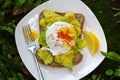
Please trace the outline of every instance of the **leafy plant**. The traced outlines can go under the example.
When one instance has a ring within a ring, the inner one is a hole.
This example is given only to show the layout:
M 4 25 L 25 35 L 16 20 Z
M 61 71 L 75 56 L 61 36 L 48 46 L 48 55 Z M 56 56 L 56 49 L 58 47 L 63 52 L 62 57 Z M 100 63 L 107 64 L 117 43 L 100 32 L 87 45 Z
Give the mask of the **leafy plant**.
M 101 51 L 102 54 L 107 58 L 108 58 L 112 60 L 116 60 L 114 61 L 120 62 L 120 55 L 116 54 L 118 53 L 112 52 L 108 52 L 108 53 Z
M 119 18 L 117 20 L 116 23 L 120 23 L 120 17 L 119 19 L 120 15 L 120 8 L 111 7 L 113 8 L 111 9 L 117 12 L 112 16 L 117 17 Z
M 0 80 L 27 80 L 34 79 L 27 70 L 23 64 L 18 54 L 18 52 L 15 44 L 15 40 L 14 38 L 16 25 L 21 18 L 22 17 L 30 10 L 36 6 L 39 5 L 40 4 L 37 4 L 40 1 L 42 3 L 48 0 L 36 0 L 38 1 L 32 0 L 1 0 L 0 3 Z M 36 3 L 37 5 L 35 5 Z M 16 15 L 18 16 L 15 16 Z
M 107 69 L 109 70 L 106 70 L 105 74 L 109 76 L 113 74 L 113 70 L 111 69 Z
M 4 21 L 5 17 L 5 12 L 4 11 L 0 11 L 0 23 Z
M 112 76 L 113 75 L 119 77 L 120 77 L 120 68 L 114 70 L 110 69 L 106 70 L 105 73 L 107 76 Z
M 116 69 L 114 73 L 114 76 L 116 76 L 120 77 L 120 68 L 118 69 Z

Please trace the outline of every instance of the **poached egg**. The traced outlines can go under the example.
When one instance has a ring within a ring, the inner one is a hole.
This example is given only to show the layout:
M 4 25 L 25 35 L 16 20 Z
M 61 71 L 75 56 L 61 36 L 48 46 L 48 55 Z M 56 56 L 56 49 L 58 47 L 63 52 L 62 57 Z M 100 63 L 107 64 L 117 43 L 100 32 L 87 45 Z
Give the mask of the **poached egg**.
M 56 55 L 63 54 L 68 51 L 75 45 L 76 39 L 75 40 L 76 36 L 76 31 L 73 25 L 66 22 L 64 22 L 58 21 L 60 22 L 56 22 L 49 26 L 47 26 L 46 35 L 46 42 L 48 46 L 50 51 L 52 54 L 52 55 Z

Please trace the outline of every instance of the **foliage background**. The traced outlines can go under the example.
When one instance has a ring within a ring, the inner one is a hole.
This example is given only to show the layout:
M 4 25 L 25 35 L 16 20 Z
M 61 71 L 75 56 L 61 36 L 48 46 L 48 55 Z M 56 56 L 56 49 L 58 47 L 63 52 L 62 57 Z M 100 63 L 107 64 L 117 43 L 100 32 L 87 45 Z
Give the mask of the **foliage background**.
M 37 6 L 48 0 L 0 0 L 0 80 L 35 80 L 34 78 L 27 70 L 20 58 L 15 44 L 15 38 L 14 34 L 17 23 L 31 10 Z M 107 41 L 108 47 L 108 51 L 112 51 L 115 52 L 120 55 L 120 51 L 119 53 L 120 47 L 120 0 L 82 0 L 86 5 L 90 7 L 90 8 L 94 13 L 98 19 L 105 33 Z M 120 78 L 120 62 L 114 61 L 110 59 L 106 58 L 105 59 L 92 73 L 91 73 L 82 79 L 80 80 L 119 80 Z

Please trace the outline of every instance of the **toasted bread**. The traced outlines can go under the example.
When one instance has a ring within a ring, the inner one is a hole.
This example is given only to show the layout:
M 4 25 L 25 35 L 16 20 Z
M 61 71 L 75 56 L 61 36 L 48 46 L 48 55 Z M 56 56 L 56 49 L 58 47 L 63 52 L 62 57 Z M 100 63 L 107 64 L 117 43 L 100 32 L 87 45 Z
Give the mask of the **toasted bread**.
M 83 28 L 83 27 L 85 19 L 84 15 L 80 13 L 74 13 L 75 16 L 78 21 L 79 21 L 81 25 L 82 26 L 80 27 L 82 32 Z M 83 56 L 79 51 L 78 54 L 75 55 L 75 58 L 73 62 L 73 65 L 76 65 L 80 63 L 83 57 Z M 54 62 L 54 63 L 48 65 L 48 66 L 57 67 L 65 67 L 63 65 L 59 64 Z M 44 15 L 43 10 L 39 15 L 39 22 L 43 17 L 44 19 Z M 39 58 L 37 54 L 36 55 L 37 59 L 40 63 L 44 64 L 43 60 Z M 56 13 L 63 16 L 65 13 L 57 12 Z M 40 30 L 41 33 L 43 30 L 43 26 L 42 28 L 39 24 Z M 81 38 L 81 35 L 80 36 Z M 37 53 L 37 52 L 36 51 L 36 53 Z

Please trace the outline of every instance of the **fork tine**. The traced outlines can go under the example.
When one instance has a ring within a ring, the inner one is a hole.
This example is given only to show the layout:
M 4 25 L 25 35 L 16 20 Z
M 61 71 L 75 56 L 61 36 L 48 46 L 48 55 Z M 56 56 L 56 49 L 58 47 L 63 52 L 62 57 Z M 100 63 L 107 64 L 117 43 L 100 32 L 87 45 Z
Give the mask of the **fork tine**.
M 29 25 L 25 25 L 27 26 L 22 27 L 24 36 L 25 38 L 26 43 L 28 43 L 34 41 L 34 39 L 32 35 L 32 32 Z
M 28 29 L 27 29 L 29 33 L 30 40 L 33 41 L 34 41 L 34 39 L 32 35 L 32 32 L 29 25 L 28 24 Z
M 28 44 L 29 43 L 27 30 L 26 31 L 26 26 L 24 27 L 22 27 L 24 38 L 26 43 Z
M 35 44 L 34 39 L 32 35 L 32 32 L 29 25 L 26 27 L 27 29 L 29 41 L 29 45 L 31 46 Z

